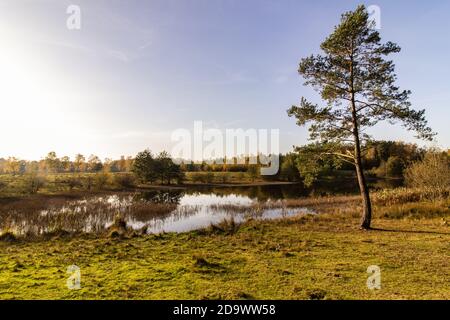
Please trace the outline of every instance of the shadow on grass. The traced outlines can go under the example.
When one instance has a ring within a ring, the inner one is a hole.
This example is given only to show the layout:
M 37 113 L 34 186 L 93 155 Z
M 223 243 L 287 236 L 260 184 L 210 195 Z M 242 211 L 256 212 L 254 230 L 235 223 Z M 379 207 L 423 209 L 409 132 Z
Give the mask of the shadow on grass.
M 386 232 L 405 233 L 410 233 L 415 234 L 413 233 L 420 234 L 426 234 L 445 235 L 450 236 L 450 233 L 441 232 L 433 231 L 414 230 L 399 230 L 393 229 L 375 228 L 371 228 L 367 231 L 377 231 Z

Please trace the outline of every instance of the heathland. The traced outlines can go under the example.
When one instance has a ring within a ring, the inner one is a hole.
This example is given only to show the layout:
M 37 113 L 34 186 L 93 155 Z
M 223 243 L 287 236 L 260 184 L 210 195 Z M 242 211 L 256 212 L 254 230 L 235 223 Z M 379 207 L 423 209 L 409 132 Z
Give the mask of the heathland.
M 448 196 L 440 200 L 428 200 L 425 191 L 398 189 L 394 191 L 374 193 L 375 213 L 372 231 L 362 231 L 357 229 L 360 212 L 360 202 L 358 196 L 332 196 L 291 200 L 289 205 L 299 205 L 315 209 L 320 215 L 303 215 L 267 221 L 251 219 L 242 224 L 227 221 L 199 230 L 182 233 L 140 234 L 119 223 L 112 226 L 108 233 L 75 235 L 62 232 L 50 233 L 42 237 L 27 239 L 4 234 L 0 243 L 0 299 L 238 299 L 450 299 L 448 283 L 450 276 L 449 254 L 450 248 L 449 207 Z M 81 270 L 81 289 L 69 290 L 67 286 L 67 267 L 76 264 Z M 367 267 L 377 265 L 381 271 L 381 288 L 370 290 L 367 286 Z

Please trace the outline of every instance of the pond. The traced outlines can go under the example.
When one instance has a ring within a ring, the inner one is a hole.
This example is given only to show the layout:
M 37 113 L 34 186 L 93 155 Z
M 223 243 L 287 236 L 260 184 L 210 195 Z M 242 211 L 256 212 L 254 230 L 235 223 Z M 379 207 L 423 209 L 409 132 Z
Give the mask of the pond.
M 303 214 L 316 214 L 311 208 L 299 207 L 288 201 L 313 194 L 318 195 L 342 193 L 352 193 L 357 190 L 351 186 L 333 183 L 334 190 L 324 186 L 308 189 L 299 184 L 254 186 L 250 187 L 199 187 L 164 189 L 154 189 L 143 192 L 120 192 L 71 198 L 60 196 L 18 199 L 14 201 L 0 202 L 0 231 L 7 231 L 23 235 L 37 235 L 53 231 L 86 232 L 93 233 L 106 231 L 118 216 L 125 221 L 128 227 L 143 233 L 182 232 L 204 228 L 231 219 L 238 223 L 250 219 L 272 219 Z
M 250 218 L 259 219 L 271 219 L 303 213 L 307 214 L 313 212 L 305 208 L 289 207 L 283 203 L 281 193 L 274 193 L 274 197 L 264 196 L 265 200 L 255 195 L 255 191 L 245 188 L 240 193 L 234 189 L 225 188 L 220 191 L 215 191 L 208 188 L 198 189 L 161 189 L 142 192 L 119 192 L 78 198 L 50 197 L 23 199 L 0 204 L 0 230 L 12 232 L 21 235 L 37 235 L 55 231 L 84 232 L 93 233 L 105 231 L 113 224 L 115 219 L 119 217 L 125 221 L 128 227 L 145 233 L 182 232 L 203 228 L 227 220 L 233 220 L 238 223 Z

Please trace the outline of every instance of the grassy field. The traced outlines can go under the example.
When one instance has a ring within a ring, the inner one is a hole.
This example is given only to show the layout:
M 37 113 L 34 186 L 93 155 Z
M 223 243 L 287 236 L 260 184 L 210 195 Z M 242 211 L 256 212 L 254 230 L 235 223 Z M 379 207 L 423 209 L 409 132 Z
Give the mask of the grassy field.
M 130 235 L 118 238 L 86 236 L 76 237 L 56 237 L 51 240 L 0 242 L 0 299 L 450 299 L 450 255 L 449 200 L 437 204 L 425 203 L 377 205 L 375 209 L 374 231 L 357 231 L 358 220 L 357 213 L 342 201 L 340 210 L 330 209 L 337 207 L 332 201 L 323 207 L 323 214 L 270 221 L 250 221 L 238 227 L 229 224 L 190 233 L 137 236 Z M 67 267 L 74 264 L 81 268 L 81 290 L 69 290 L 66 285 L 68 275 Z M 381 290 L 369 290 L 366 285 L 369 265 L 378 265 L 381 269 Z
M 117 191 L 130 189 L 138 187 L 158 187 L 162 186 L 158 184 L 150 185 L 142 185 L 137 182 L 131 173 L 100 173 L 51 173 L 44 175 L 33 177 L 28 174 L 19 175 L 5 174 L 0 174 L 0 197 L 25 196 L 36 193 L 49 195 L 71 193 L 75 191 L 86 191 L 90 192 L 101 191 Z M 265 181 L 260 177 L 252 178 L 247 172 L 186 172 L 184 181 L 182 186 L 203 185 L 258 185 L 265 184 L 288 183 L 277 181 Z M 40 179 L 41 183 L 37 191 L 30 191 L 32 185 L 36 183 L 36 179 Z M 177 186 L 173 184 L 170 186 Z

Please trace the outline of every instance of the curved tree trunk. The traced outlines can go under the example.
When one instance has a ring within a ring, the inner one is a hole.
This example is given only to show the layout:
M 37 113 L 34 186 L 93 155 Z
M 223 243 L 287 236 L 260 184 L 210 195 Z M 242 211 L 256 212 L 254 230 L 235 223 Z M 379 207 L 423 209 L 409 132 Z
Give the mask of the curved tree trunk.
M 363 229 L 370 229 L 372 212 L 370 197 L 368 188 L 363 171 L 361 151 L 361 143 L 359 133 L 359 124 L 357 111 L 356 107 L 355 96 L 354 82 L 353 59 L 353 55 L 351 55 L 350 62 L 350 84 L 351 106 L 352 120 L 354 143 L 355 143 L 354 150 L 354 158 L 358 182 L 359 187 L 362 199 L 363 210 L 361 218 L 361 223 L 360 227 Z M 353 52 L 353 43 L 352 45 L 352 54 Z
M 354 154 L 355 166 L 357 175 L 358 183 L 361 194 L 362 200 L 363 210 L 361 218 L 361 229 L 370 229 L 372 211 L 370 197 L 368 188 L 364 174 L 362 165 L 361 146 L 360 138 L 359 137 L 358 122 L 354 100 L 352 95 L 353 133 L 355 146 L 354 147 Z
M 355 164 L 359 187 L 361 193 L 363 208 L 361 219 L 361 229 L 370 229 L 372 212 L 370 199 L 369 192 L 363 171 L 360 153 L 357 157 Z

